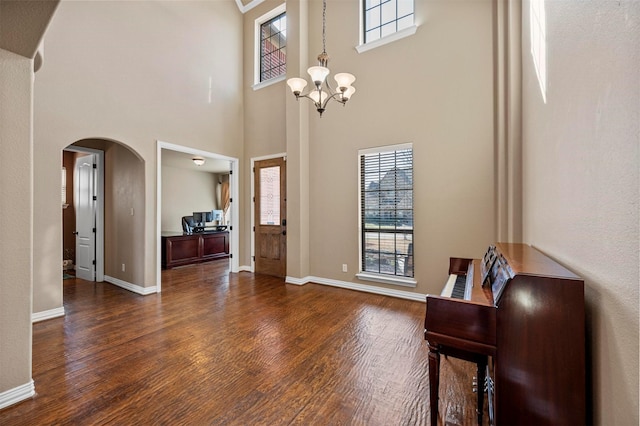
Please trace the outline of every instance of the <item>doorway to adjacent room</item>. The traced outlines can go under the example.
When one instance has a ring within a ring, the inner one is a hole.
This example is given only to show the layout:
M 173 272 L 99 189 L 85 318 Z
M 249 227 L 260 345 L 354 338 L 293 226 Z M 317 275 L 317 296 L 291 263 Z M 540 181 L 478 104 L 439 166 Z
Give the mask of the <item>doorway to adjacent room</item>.
M 239 198 L 239 159 L 157 140 L 157 165 L 156 205 L 157 261 L 156 291 L 161 293 L 163 276 L 162 265 L 166 262 L 167 250 L 163 256 L 162 240 L 168 235 L 181 234 L 185 231 L 181 222 L 192 213 L 212 213 L 212 222 L 207 218 L 201 226 L 204 230 L 214 227 L 219 231 L 228 232 L 228 245 L 225 250 L 229 253 L 228 262 L 222 258 L 214 261 L 227 263 L 229 272 L 235 273 L 239 272 L 239 225 L 240 221 Z M 194 197 L 190 195 L 193 191 L 201 191 L 192 184 L 195 175 L 210 175 L 214 187 L 197 185 L 205 191 Z M 204 254 L 207 250 L 203 241 L 203 248 L 198 250 Z M 195 261 L 204 261 L 209 258 L 205 259 L 201 258 Z
M 63 176 L 62 180 L 63 222 L 63 257 L 62 261 L 64 274 L 72 274 L 87 281 L 102 281 L 104 277 L 104 252 L 103 248 L 104 234 L 104 218 L 103 214 L 104 202 L 104 151 L 70 145 L 63 150 Z

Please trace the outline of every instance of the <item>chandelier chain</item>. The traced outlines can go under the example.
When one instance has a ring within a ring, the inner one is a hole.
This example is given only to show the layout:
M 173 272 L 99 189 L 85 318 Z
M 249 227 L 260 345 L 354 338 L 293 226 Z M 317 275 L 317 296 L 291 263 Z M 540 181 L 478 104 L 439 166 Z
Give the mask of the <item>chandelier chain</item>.
M 326 53 L 326 0 L 323 0 L 323 4 L 322 25 L 322 37 L 323 49 L 323 53 Z

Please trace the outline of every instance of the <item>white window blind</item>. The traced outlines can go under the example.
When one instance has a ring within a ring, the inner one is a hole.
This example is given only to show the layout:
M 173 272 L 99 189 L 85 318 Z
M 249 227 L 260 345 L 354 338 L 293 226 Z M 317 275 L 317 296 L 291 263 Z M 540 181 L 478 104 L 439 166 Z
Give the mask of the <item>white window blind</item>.
M 360 165 L 360 246 L 361 272 L 394 276 L 413 277 L 413 152 L 411 144 L 371 150 L 361 151 L 359 155 Z

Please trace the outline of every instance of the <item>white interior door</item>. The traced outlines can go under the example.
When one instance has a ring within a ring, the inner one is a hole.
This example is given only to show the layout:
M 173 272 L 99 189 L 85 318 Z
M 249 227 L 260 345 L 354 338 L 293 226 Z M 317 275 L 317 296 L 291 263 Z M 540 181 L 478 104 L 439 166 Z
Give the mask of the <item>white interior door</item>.
M 76 219 L 76 277 L 90 281 L 95 281 L 95 253 L 96 235 L 95 231 L 96 223 L 96 201 L 94 200 L 95 192 L 94 155 L 84 155 L 76 158 L 74 169 L 74 200 Z

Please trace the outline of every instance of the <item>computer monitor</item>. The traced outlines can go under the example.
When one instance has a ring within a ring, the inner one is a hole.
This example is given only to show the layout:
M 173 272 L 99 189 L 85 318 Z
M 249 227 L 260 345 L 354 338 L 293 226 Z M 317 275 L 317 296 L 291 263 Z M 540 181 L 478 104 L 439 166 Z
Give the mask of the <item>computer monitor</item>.
M 205 228 L 206 222 L 213 222 L 213 211 L 207 211 L 205 212 L 193 212 L 193 220 L 195 225 L 196 231 L 201 231 Z
M 202 226 L 205 218 L 202 212 L 193 212 L 192 214 L 193 220 L 196 226 Z

